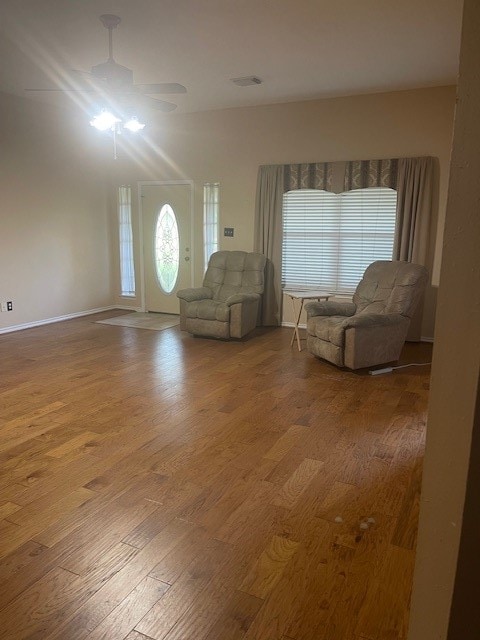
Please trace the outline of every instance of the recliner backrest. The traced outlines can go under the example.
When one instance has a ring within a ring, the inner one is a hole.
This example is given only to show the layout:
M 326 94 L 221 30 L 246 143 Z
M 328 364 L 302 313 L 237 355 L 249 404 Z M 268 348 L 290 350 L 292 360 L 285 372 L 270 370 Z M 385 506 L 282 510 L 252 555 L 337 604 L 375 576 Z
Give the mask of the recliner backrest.
M 213 300 L 224 301 L 232 295 L 239 293 L 263 293 L 264 283 L 264 271 L 266 259 L 264 255 L 258 253 L 239 251 L 220 251 L 211 255 L 202 286 L 210 288 L 213 292 Z
M 411 318 L 416 307 L 423 293 L 427 280 L 427 271 L 424 266 L 402 261 L 377 261 L 368 266 L 353 297 L 353 301 L 357 306 L 357 313 L 378 313 L 382 314 L 395 313 Z

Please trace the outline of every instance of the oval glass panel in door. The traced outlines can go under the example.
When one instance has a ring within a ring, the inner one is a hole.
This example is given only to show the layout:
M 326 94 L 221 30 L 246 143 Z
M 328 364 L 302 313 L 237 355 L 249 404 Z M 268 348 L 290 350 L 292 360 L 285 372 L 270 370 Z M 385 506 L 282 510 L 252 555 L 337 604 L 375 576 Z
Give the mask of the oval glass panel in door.
M 154 250 L 156 272 L 158 281 L 162 290 L 167 294 L 172 292 L 175 286 L 177 280 L 179 269 L 179 235 L 177 222 L 175 214 L 172 208 L 169 204 L 165 204 L 161 209 L 157 218 L 155 233 L 155 245 Z

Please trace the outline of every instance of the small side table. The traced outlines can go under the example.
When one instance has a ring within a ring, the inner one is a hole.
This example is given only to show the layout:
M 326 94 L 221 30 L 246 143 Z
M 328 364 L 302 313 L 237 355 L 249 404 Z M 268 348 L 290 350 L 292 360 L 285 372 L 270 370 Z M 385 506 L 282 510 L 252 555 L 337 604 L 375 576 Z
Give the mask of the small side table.
M 308 290 L 301 291 L 297 290 L 283 290 L 283 294 L 287 295 L 291 299 L 293 312 L 295 321 L 294 331 L 291 339 L 290 346 L 292 346 L 296 336 L 299 351 L 302 351 L 299 332 L 299 323 L 305 300 L 328 300 L 333 294 L 322 291 Z M 300 300 L 300 305 L 298 311 L 297 311 L 295 300 Z

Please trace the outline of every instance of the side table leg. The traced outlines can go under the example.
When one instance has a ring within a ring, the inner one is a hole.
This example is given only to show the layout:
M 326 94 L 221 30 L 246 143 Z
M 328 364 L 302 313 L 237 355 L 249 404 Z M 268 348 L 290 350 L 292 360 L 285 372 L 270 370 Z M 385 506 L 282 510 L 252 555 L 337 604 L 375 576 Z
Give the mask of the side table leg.
M 296 326 L 296 333 L 298 346 L 298 350 L 301 351 L 302 349 L 300 340 L 299 329 L 299 324 L 304 302 L 304 301 L 302 297 L 297 319 Z
M 303 299 L 301 299 L 300 306 L 297 314 L 295 307 L 295 300 L 292 296 L 292 306 L 294 318 L 296 317 L 296 320 L 293 334 L 291 339 L 290 346 L 292 346 L 295 338 L 296 337 L 299 352 L 302 351 L 299 332 L 299 323 L 303 307 Z
M 291 299 L 293 315 L 294 322 L 297 315 L 296 309 L 295 306 L 295 300 L 292 296 Z M 294 342 L 297 330 L 297 326 L 295 324 L 292 334 L 290 343 L 290 347 L 292 347 Z

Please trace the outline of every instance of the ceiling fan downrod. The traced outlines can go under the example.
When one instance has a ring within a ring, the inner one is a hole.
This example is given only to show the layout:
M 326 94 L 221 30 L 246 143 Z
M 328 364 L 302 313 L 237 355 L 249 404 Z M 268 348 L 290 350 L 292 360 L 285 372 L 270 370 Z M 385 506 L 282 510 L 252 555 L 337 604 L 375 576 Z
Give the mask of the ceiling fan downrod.
M 113 29 L 119 25 L 121 21 L 121 17 L 111 14 L 104 14 L 99 17 L 104 27 L 109 31 L 109 61 L 114 61 L 113 54 Z

